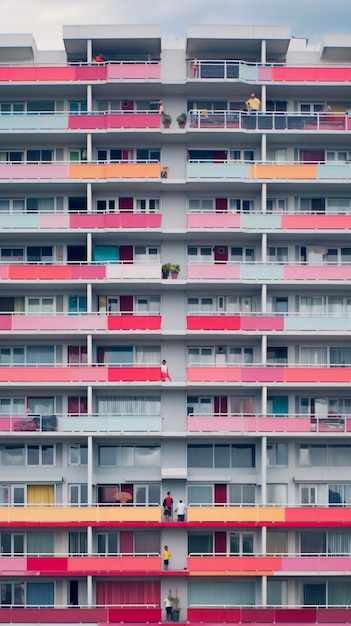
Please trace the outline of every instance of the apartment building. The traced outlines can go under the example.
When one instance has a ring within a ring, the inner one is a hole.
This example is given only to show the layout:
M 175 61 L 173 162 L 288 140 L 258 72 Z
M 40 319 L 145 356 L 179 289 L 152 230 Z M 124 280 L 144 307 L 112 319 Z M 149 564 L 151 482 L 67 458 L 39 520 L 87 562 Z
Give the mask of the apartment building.
M 30 35 L 0 36 L 0 546 L 0 623 L 157 623 L 165 619 L 164 599 L 173 597 L 173 620 L 194 623 L 344 623 L 350 621 L 351 495 L 351 240 L 351 36 L 326 35 L 317 50 L 280 27 L 190 26 L 183 41 L 163 40 L 158 26 L 68 26 L 63 29 L 63 51 L 40 51 Z M 169 491 L 174 502 L 170 521 L 163 514 L 162 501 Z M 253 92 L 261 102 L 260 111 L 247 111 L 245 103 Z M 186 502 L 185 521 L 177 521 L 177 501 Z M 163 546 L 172 552 L 168 571 L 163 568 Z M 169 378 L 161 379 L 161 361 L 168 370 Z

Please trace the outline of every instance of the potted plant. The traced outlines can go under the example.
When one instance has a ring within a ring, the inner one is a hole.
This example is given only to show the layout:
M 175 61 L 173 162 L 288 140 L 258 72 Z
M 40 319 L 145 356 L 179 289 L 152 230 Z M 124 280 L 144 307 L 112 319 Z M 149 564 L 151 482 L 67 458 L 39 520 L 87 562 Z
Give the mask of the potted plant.
M 164 263 L 166 264 L 162 265 L 162 279 L 168 279 L 171 271 L 172 265 L 171 263 Z
M 180 266 L 177 264 L 171 264 L 170 271 L 172 280 L 177 278 L 180 271 Z
M 166 113 L 162 115 L 162 121 L 165 129 L 170 128 L 171 122 L 172 122 L 172 118 L 168 113 L 167 115 Z
M 172 621 L 175 622 L 179 622 L 181 608 L 180 607 L 180 602 L 176 589 L 176 593 L 175 596 L 170 595 L 172 594 L 171 590 L 170 589 L 169 598 L 172 603 L 173 608 L 172 613 Z
M 180 128 L 185 128 L 186 123 L 187 119 L 187 114 L 183 112 L 179 116 L 178 114 L 177 119 L 176 117 L 179 127 Z

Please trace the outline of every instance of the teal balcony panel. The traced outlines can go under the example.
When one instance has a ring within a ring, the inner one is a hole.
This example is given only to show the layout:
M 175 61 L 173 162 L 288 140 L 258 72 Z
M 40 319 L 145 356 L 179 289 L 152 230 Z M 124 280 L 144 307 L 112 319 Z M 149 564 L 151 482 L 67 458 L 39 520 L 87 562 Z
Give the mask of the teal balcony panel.
M 285 316 L 285 323 L 284 327 L 286 331 L 339 331 L 341 327 L 345 331 L 351 331 L 351 318 L 337 316 L 333 317 L 329 316 L 316 316 Z
M 239 78 L 243 80 L 254 81 L 259 81 L 258 72 L 259 69 L 257 65 L 250 65 L 240 64 L 239 69 Z
M 11 229 L 38 229 L 40 226 L 40 218 L 39 214 L 25 214 L 21 213 L 17 214 L 9 214 L 1 213 L 0 226 L 0 230 Z
M 250 264 L 252 265 L 242 265 L 241 267 L 240 276 L 241 280 L 254 280 L 252 281 L 261 280 L 265 281 L 278 280 L 283 280 L 284 265 L 278 265 Z
M 232 162 L 189 162 L 187 165 L 187 178 L 219 178 L 226 179 L 230 178 L 245 179 L 250 179 L 250 163 Z
M 243 229 L 262 230 L 276 230 L 281 229 L 281 216 L 279 215 L 259 213 L 255 213 L 253 214 L 242 214 L 242 218 L 241 225 Z
M 318 164 L 317 169 L 317 179 L 335 179 L 339 180 L 346 179 L 351 179 L 351 164 L 347 163 L 340 163 L 334 162 L 332 163 Z
M 162 417 L 146 415 L 144 416 L 96 416 L 64 417 L 58 418 L 58 431 L 63 432 L 153 432 L 162 432 Z
M 57 115 L 51 114 L 35 114 L 31 115 L 4 115 L 0 116 L 0 130 L 51 130 L 53 129 L 64 130 L 68 129 L 68 114 L 61 114 Z

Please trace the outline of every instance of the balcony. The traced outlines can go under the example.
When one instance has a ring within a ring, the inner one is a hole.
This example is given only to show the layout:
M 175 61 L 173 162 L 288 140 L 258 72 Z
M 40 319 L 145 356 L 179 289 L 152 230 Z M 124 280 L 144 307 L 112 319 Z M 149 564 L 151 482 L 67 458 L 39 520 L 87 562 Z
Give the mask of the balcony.
M 339 214 L 327 214 L 313 213 L 305 214 L 301 213 L 295 214 L 284 214 L 256 212 L 245 213 L 229 212 L 211 212 L 204 211 L 197 213 L 188 213 L 187 218 L 187 228 L 200 231 L 216 229 L 221 230 L 235 229 L 237 231 L 241 229 L 258 231 L 275 230 L 273 231 L 286 230 L 310 230 L 314 232 L 317 230 L 339 230 L 344 231 L 351 228 L 351 215 Z
M 51 556 L 24 556 L 20 557 L 12 556 L 9 557 L 3 556 L 0 561 L 0 576 L 17 576 L 72 576 L 91 575 L 98 576 L 127 573 L 129 574 L 142 573 L 144 576 L 151 573 L 160 573 L 162 568 L 161 556 L 154 554 L 147 555 L 129 554 L 111 556 L 105 555 L 83 556 L 63 556 L 59 555 Z
M 84 332 L 138 330 L 160 330 L 161 326 L 161 316 L 152 314 L 107 314 L 99 313 L 67 315 L 68 314 L 36 315 L 32 315 L 9 313 L 0 314 L 0 331 L 9 331 L 13 332 L 32 331 L 40 332 L 67 331 Z
M 331 265 L 325 264 L 289 263 L 265 263 L 261 262 L 247 263 L 242 263 L 227 261 L 219 262 L 188 263 L 187 270 L 187 280 L 198 280 L 218 281 L 216 280 L 259 281 L 269 282 L 276 281 L 340 281 L 342 282 L 351 280 L 351 267 L 348 263 Z
M 326 331 L 351 330 L 351 317 L 325 314 L 305 315 L 294 312 L 281 314 L 267 313 L 240 313 L 234 314 L 213 312 L 211 313 L 193 314 L 187 315 L 187 330 L 194 331 L 240 331 L 259 332 L 274 331 L 278 332 L 291 331 L 299 331 L 303 332 L 310 331 Z
M 99 229 L 160 229 L 161 225 L 162 217 L 161 213 L 133 213 L 129 212 L 109 213 L 65 213 L 44 212 L 35 214 L 31 213 L 2 213 L 1 226 L 1 230 L 27 229 L 34 230 L 58 230 L 79 229 L 85 231 Z
M 87 263 L 83 262 L 72 264 L 60 264 L 32 263 L 0 264 L 0 279 L 13 281 L 34 280 L 52 281 L 111 280 L 146 280 L 161 280 L 161 267 L 160 263 L 153 263 L 113 262 L 106 261 L 103 263 Z
M 192 555 L 187 557 L 187 568 L 191 575 L 202 576 L 215 575 L 220 576 L 227 573 L 236 574 L 242 574 L 250 576 L 263 575 L 275 576 L 284 573 L 293 573 L 306 575 L 335 573 L 348 571 L 350 556 L 312 555 L 288 555 L 290 556 L 268 555 L 243 555 L 239 556 L 213 555 Z
M 35 506 L 31 505 L 27 506 L 0 506 L 0 524 L 27 525 L 37 526 L 35 525 L 61 526 L 65 527 L 69 525 L 75 526 L 97 524 L 102 526 L 110 523 L 115 524 L 121 524 L 125 523 L 130 524 L 144 525 L 148 523 L 160 523 L 162 516 L 161 507 L 157 506 L 133 505 L 122 505 L 104 506 L 100 505 L 92 506 L 82 506 L 54 505 L 40 504 Z
M 218 160 L 189 160 L 187 163 L 186 175 L 188 179 L 236 179 L 258 181 L 262 182 L 276 180 L 296 181 L 317 180 L 326 180 L 330 181 L 339 180 L 349 180 L 351 177 L 351 166 L 348 162 L 312 163 L 308 164 L 296 162 L 281 162 L 269 163 L 254 161 Z
M 24 113 L 20 114 L 0 115 L 0 131 L 8 131 L 8 132 L 20 130 L 26 131 L 55 130 L 71 131 L 78 130 L 147 129 L 160 129 L 160 116 L 158 112 L 146 110 L 137 112 L 129 111 L 116 111 L 112 113 L 106 112 L 92 112 L 81 114 L 46 112 L 33 112 L 29 114 Z
M 45 163 L 41 162 L 37 163 L 29 163 L 25 162 L 15 163 L 0 163 L 0 181 L 7 182 L 10 180 L 45 180 L 49 181 L 68 180 L 90 180 L 94 181 L 112 179 L 159 179 L 161 175 L 161 164 L 157 161 L 141 162 L 135 161 L 125 162 L 103 163 L 98 162 L 82 163 L 58 162 Z
M 335 624 L 346 624 L 351 618 L 351 609 L 347 607 L 341 608 L 313 607 L 259 607 L 257 604 L 256 607 L 216 607 L 188 608 L 188 622 L 201 624 L 204 623 L 213 623 L 218 624 L 222 623 L 249 624 L 256 626 L 259 624 L 272 624 L 290 626 L 312 624 L 325 624 L 325 626 L 332 626 Z
M 224 526 L 229 523 L 235 525 L 241 525 L 245 524 L 271 527 L 298 526 L 336 526 L 349 525 L 351 521 L 351 508 L 347 506 L 328 506 L 324 507 L 316 506 L 310 506 L 302 507 L 300 505 L 285 507 L 261 505 L 247 505 L 241 506 L 226 504 L 215 505 L 205 504 L 203 505 L 189 505 L 187 511 L 187 517 L 188 523 L 197 524 L 219 525 Z
M 332 114 L 319 113 L 309 114 L 304 114 L 284 112 L 263 112 L 261 111 L 256 114 L 250 114 L 245 111 L 223 110 L 214 111 L 190 110 L 188 114 L 189 120 L 188 130 L 198 129 L 199 130 L 236 129 L 240 130 L 265 131 L 269 130 L 276 131 L 310 131 L 314 132 L 329 131 L 349 131 L 351 128 L 351 118 L 344 113 Z
M 20 383 L 25 382 L 40 383 L 45 383 L 49 382 L 56 383 L 100 383 L 123 382 L 159 382 L 161 378 L 160 366 L 150 365 L 126 365 L 122 364 L 118 365 L 108 365 L 100 363 L 89 365 L 66 365 L 62 364 L 52 365 L 42 365 L 4 366 L 0 366 L 0 385 L 7 382 Z
M 295 414 L 283 416 L 261 415 L 263 414 L 252 415 L 234 414 L 194 415 L 190 414 L 187 419 L 187 432 L 213 432 L 268 433 L 332 433 L 351 432 L 351 416 L 331 415 L 323 417 L 311 417 L 304 415 L 297 415 Z
M 55 65 L 2 66 L 0 69 L 0 82 L 23 83 L 32 83 L 43 82 L 48 83 L 67 82 L 71 84 L 73 82 L 117 81 L 126 80 L 133 81 L 154 80 L 159 81 L 161 76 L 161 64 L 157 61 L 123 61 L 119 62 L 108 62 L 96 64 L 80 63 L 69 65 L 63 65 L 59 66 Z
M 187 382 L 194 382 L 246 383 L 326 383 L 330 384 L 335 383 L 349 383 L 351 378 L 351 366 L 339 367 L 322 366 L 318 367 L 292 364 L 283 366 L 249 365 L 245 367 L 241 365 L 234 365 L 229 363 L 226 365 L 194 365 L 187 368 Z
M 21 415 L 7 415 L 0 416 L 0 432 L 48 432 L 85 433 L 89 432 L 110 433 L 143 432 L 162 432 L 162 419 L 160 415 L 140 414 L 87 414 L 75 415 L 59 414 L 57 415 L 23 414 Z
M 62 624 L 66 623 L 71 624 L 98 624 L 101 626 L 107 626 L 114 623 L 132 623 L 136 624 L 143 623 L 152 623 L 156 625 L 161 623 L 162 614 L 162 610 L 159 606 L 145 604 L 116 606 L 109 604 L 109 606 L 104 606 L 92 607 L 82 606 L 64 607 L 55 605 L 55 608 L 35 608 L 2 607 L 0 613 L 0 623 L 9 624 L 17 623 L 21 624 L 25 623 L 40 624 L 47 626 L 47 624 Z
M 201 80 L 227 80 L 248 81 L 254 84 L 261 82 L 265 83 L 269 82 L 318 83 L 343 83 L 351 81 L 351 67 L 334 65 L 326 66 L 288 66 L 283 63 L 248 63 L 241 60 L 227 60 L 193 59 L 188 62 L 188 79 Z

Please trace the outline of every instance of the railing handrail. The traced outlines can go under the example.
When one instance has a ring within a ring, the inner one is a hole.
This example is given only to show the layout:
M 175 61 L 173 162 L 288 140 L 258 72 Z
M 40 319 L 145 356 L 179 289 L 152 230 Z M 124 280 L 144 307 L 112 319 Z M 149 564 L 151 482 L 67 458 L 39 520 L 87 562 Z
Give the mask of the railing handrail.
M 187 317 L 195 316 L 206 317 L 217 317 L 221 318 L 232 317 L 239 317 L 243 318 L 247 317 L 262 318 L 287 318 L 294 317 L 315 318 L 315 317 L 328 319 L 333 318 L 346 318 L 351 317 L 351 313 L 344 312 L 336 313 L 321 311 L 312 312 L 292 311 L 283 312 L 271 311 L 266 312 L 260 311 L 233 311 L 227 310 L 219 311 L 215 310 L 211 311 L 205 311 L 197 310 L 195 311 L 189 311 L 186 313 Z
M 225 211 L 216 211 L 215 208 L 211 209 L 192 209 L 188 208 L 187 215 L 194 215 L 198 214 L 209 215 L 216 215 L 220 221 L 222 216 L 234 215 L 238 214 L 239 215 L 276 216 L 295 215 L 299 216 L 304 215 L 312 215 L 316 216 L 331 215 L 347 215 L 351 214 L 351 208 L 348 210 L 342 209 L 342 211 L 338 212 L 338 207 L 334 207 L 334 211 L 329 209 L 322 212 L 317 210 L 293 210 L 295 211 L 287 210 L 264 211 L 255 209 L 249 211 L 242 209 L 229 209 Z M 8 212 L 2 211 L 1 214 L 7 213 Z M 206 229 L 206 223 L 202 226 Z
M 339 413 L 330 412 L 324 415 L 317 415 L 293 412 L 271 413 L 260 413 L 256 412 L 248 413 L 243 413 L 222 412 L 220 413 L 213 412 L 209 413 L 188 413 L 187 418 L 198 418 L 225 419 L 229 418 L 250 419 L 287 419 L 287 420 L 296 418 L 301 419 L 311 419 L 315 421 L 339 419 L 351 419 L 351 414 L 345 413 Z
M 56 161 L 52 159 L 49 161 L 0 161 L 0 166 L 7 165 L 20 165 L 24 166 L 28 165 L 41 166 L 72 166 L 81 165 L 85 166 L 90 165 L 123 164 L 160 164 L 160 160 L 156 159 L 121 159 L 99 160 L 94 160 L 68 161 L 63 160 L 61 161 Z
M 341 112 L 333 111 L 327 112 L 323 111 L 309 112 L 294 111 L 290 110 L 284 111 L 265 111 L 261 110 L 257 112 L 259 116 L 267 116 L 278 117 L 285 116 L 289 117 L 314 118 L 321 117 L 322 119 L 328 117 L 336 117 L 347 118 L 348 116 L 346 112 Z M 210 117 L 217 115 L 242 115 L 246 117 L 252 115 L 244 109 L 210 109 L 201 108 L 197 109 L 192 109 L 188 110 L 188 115 L 197 115 Z
M 29 60 L 15 63 L 5 62 L 7 63 L 1 62 L 0 67 L 23 68 L 48 67 L 52 68 L 59 67 L 59 68 L 76 66 L 83 67 L 96 67 L 112 65 L 161 65 L 161 60 L 108 60 L 101 62 L 97 62 L 93 60 L 89 61 L 71 61 L 51 63 L 46 62 L 44 63 L 33 62 Z
M 35 117 L 36 116 L 47 115 L 51 117 L 66 117 L 69 115 L 76 116 L 80 115 L 85 117 L 93 115 L 94 116 L 99 116 L 119 114 L 132 115 L 149 115 L 153 114 L 157 116 L 161 117 L 158 111 L 154 109 L 136 110 L 112 109 L 114 110 L 105 110 L 69 111 L 71 110 L 63 111 L 44 110 L 32 111 L 25 111 L 15 112 L 11 111 L 7 112 L 0 112 L 0 119 L 5 118 Z
M 282 67 L 293 68 L 297 67 L 302 68 L 309 68 L 334 69 L 338 67 L 344 68 L 347 67 L 351 67 L 350 61 L 345 63 L 339 62 L 334 64 L 330 63 L 321 65 L 316 63 L 314 64 L 299 63 L 299 62 L 294 63 L 274 62 L 245 61 L 241 59 L 208 59 L 192 58 L 187 60 L 188 64 L 193 67 L 194 62 L 200 66 L 208 64 L 217 66 L 225 64 L 246 66 L 247 67 Z

